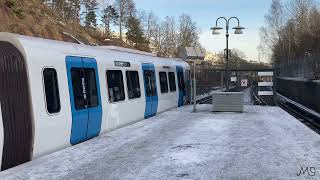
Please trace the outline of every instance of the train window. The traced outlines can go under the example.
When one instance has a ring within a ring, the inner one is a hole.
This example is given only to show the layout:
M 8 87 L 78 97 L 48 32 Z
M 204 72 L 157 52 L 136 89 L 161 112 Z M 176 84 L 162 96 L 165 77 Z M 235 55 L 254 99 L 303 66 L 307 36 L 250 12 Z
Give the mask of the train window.
M 127 71 L 126 73 L 127 83 L 128 91 L 128 95 L 129 99 L 133 99 L 141 97 L 141 93 L 139 80 L 139 76 L 137 71 Z
M 161 93 L 168 93 L 168 86 L 167 73 L 165 72 L 159 72 L 160 84 Z
M 154 71 L 148 70 L 144 70 L 145 83 L 146 91 L 146 95 L 147 97 L 156 96 L 157 94 L 156 85 L 156 81 Z
M 176 91 L 176 87 L 175 74 L 174 72 L 169 72 L 169 78 L 170 92 L 172 92 Z
M 108 70 L 107 73 L 107 81 L 109 93 L 109 99 L 111 103 L 125 100 L 124 88 L 122 71 L 120 70 Z
M 58 113 L 60 110 L 61 109 L 59 92 L 57 76 L 56 70 L 52 68 L 46 68 L 43 70 L 43 74 L 45 90 L 46 105 L 48 113 L 52 114 L 54 113 Z

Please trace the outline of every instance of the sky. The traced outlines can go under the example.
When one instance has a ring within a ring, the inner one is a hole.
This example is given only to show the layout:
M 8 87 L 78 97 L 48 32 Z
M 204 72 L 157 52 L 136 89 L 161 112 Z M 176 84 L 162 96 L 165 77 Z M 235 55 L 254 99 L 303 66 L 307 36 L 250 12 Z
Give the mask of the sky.
M 200 36 L 200 42 L 207 51 L 214 53 L 218 53 L 226 49 L 225 30 L 221 31 L 221 35 L 212 35 L 210 28 L 214 26 L 217 18 L 223 16 L 227 18 L 234 16 L 238 17 L 240 21 L 240 26 L 245 27 L 244 34 L 240 35 L 235 35 L 233 29 L 231 28 L 237 25 L 237 21 L 231 21 L 230 28 L 229 49 L 235 48 L 244 52 L 248 60 L 267 62 L 269 61 L 267 57 L 259 56 L 257 48 L 260 43 L 260 37 L 259 35 L 260 29 L 264 24 L 264 16 L 268 11 L 272 0 L 134 0 L 137 10 L 153 11 L 161 20 L 168 16 L 174 16 L 177 20 L 182 13 L 190 15 L 201 31 Z M 225 21 L 219 21 L 219 26 L 225 28 Z M 100 3 L 105 0 L 98 0 Z
M 197 24 L 201 31 L 200 38 L 200 42 L 205 49 L 211 52 L 219 52 L 226 48 L 225 35 L 225 31 L 222 31 L 220 35 L 212 35 L 210 28 L 214 26 L 217 18 L 221 16 L 227 17 L 236 16 L 240 19 L 240 25 L 246 28 L 243 35 L 234 35 L 232 29 L 230 33 L 229 48 L 236 48 L 244 52 L 248 60 L 258 61 L 259 57 L 257 47 L 260 43 L 259 30 L 264 23 L 264 16 L 268 11 L 271 4 L 271 0 L 135 0 L 136 6 L 138 9 L 142 9 L 148 11 L 152 11 L 161 18 L 168 16 L 173 16 L 177 18 L 183 13 L 190 15 Z M 232 21 L 230 24 L 231 28 L 237 25 L 237 21 Z M 225 21 L 219 21 L 219 25 L 225 28 Z M 267 59 L 262 58 L 261 61 L 267 62 Z

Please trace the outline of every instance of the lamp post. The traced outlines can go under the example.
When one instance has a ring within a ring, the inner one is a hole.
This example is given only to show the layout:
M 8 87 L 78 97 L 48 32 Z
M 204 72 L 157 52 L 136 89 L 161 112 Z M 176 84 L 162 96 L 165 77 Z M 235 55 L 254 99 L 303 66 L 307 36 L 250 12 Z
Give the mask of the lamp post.
M 212 32 L 213 35 L 217 35 L 220 34 L 220 30 L 224 29 L 222 27 L 218 27 L 218 22 L 220 19 L 224 19 L 226 23 L 226 91 L 229 92 L 229 83 L 230 79 L 229 74 L 229 43 L 228 45 L 229 37 L 229 24 L 232 19 L 236 19 L 238 23 L 238 26 L 231 29 L 235 29 L 235 34 L 243 34 L 243 29 L 245 29 L 245 28 L 240 26 L 240 22 L 238 18 L 236 17 L 231 17 L 228 19 L 224 17 L 220 17 L 216 20 L 216 24 L 215 27 L 211 28 Z

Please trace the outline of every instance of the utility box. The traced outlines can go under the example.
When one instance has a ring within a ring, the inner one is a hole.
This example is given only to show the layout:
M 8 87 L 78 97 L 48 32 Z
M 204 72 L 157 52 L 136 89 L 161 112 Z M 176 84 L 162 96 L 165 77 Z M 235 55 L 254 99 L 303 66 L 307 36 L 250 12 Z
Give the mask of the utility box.
M 244 94 L 241 92 L 216 92 L 212 94 L 213 99 L 212 104 L 213 104 L 212 109 L 213 112 L 243 112 L 244 108 Z

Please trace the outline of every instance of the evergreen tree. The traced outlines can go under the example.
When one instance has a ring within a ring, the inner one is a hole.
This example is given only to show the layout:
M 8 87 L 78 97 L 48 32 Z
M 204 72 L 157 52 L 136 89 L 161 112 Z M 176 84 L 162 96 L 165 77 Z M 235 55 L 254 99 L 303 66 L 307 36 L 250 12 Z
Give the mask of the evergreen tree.
M 97 25 L 97 18 L 96 11 L 98 8 L 98 4 L 96 0 L 87 0 L 84 2 L 85 8 L 85 26 L 88 27 L 96 27 Z
M 70 0 L 70 13 L 71 11 L 69 19 L 72 20 L 77 21 L 75 22 L 80 22 L 80 12 L 81 4 L 81 0 Z
M 51 5 L 52 9 L 57 13 L 64 19 L 65 17 L 65 10 L 66 2 L 63 0 L 52 0 Z
M 127 34 L 126 32 L 127 38 L 130 44 L 134 45 L 135 48 L 142 50 L 149 50 L 149 48 L 147 48 L 149 44 L 144 35 L 143 30 L 140 24 L 140 22 L 136 17 L 130 16 L 132 17 L 129 17 L 126 25 L 127 27 Z
M 79 22 L 80 18 L 80 6 L 81 0 L 41 0 L 42 2 L 47 4 L 48 6 L 49 7 L 56 12 L 59 16 L 65 20 L 73 20 Z
M 116 20 L 117 21 L 119 17 L 117 13 L 117 12 L 113 6 L 110 5 L 104 9 L 103 12 L 102 22 L 103 22 L 105 26 L 105 30 L 108 37 L 110 36 L 110 27 L 111 23 L 112 23 L 116 24 Z

